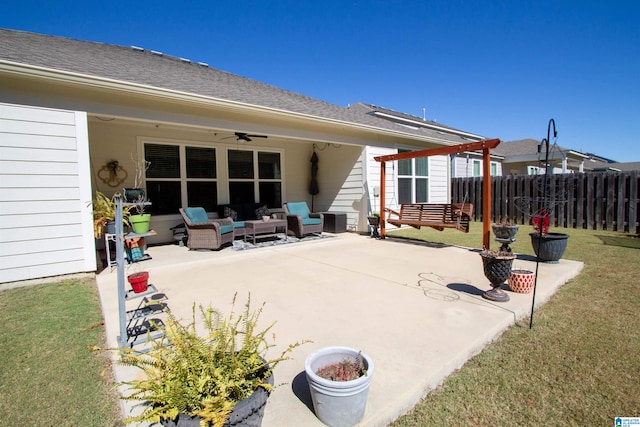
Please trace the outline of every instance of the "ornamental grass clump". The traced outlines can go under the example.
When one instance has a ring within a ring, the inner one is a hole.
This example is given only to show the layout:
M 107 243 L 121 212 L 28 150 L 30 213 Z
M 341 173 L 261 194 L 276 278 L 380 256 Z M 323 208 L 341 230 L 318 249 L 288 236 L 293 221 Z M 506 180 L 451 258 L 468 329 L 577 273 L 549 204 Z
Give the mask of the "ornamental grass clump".
M 187 325 L 181 324 L 169 310 L 163 337 L 151 340 L 151 345 L 147 352 L 137 351 L 130 348 L 121 349 L 121 364 L 141 368 L 146 378 L 120 383 L 129 387 L 129 393 L 124 399 L 142 401 L 148 405 L 140 415 L 129 417 L 126 422 L 139 421 L 158 422 L 175 419 L 180 414 L 200 417 L 202 426 L 222 426 L 228 418 L 236 404 L 260 388 L 270 391 L 274 388 L 267 381 L 276 366 L 282 361 L 288 359 L 287 354 L 306 341 L 289 345 L 278 358 L 266 360 L 266 352 L 275 345 L 268 342 L 267 337 L 275 322 L 264 329 L 258 329 L 258 321 L 264 305 L 253 311 L 250 307 L 250 295 L 240 315 L 234 312 L 236 297 L 234 295 L 230 314 L 225 318 L 217 309 L 200 307 L 196 316 L 196 304 L 192 308 L 192 319 Z M 196 333 L 196 317 L 201 319 L 205 334 Z

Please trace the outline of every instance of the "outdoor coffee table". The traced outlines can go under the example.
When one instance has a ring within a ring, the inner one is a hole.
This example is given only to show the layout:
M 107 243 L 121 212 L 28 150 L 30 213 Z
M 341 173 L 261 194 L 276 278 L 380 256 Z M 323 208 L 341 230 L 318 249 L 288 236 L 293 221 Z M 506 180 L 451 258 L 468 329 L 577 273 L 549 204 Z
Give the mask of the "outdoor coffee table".
M 277 236 L 276 232 L 278 228 L 284 228 L 285 241 L 287 238 L 287 220 L 277 219 L 269 219 L 267 220 L 253 220 L 245 221 L 245 228 L 244 241 L 247 242 L 247 236 L 251 236 L 253 244 L 255 245 L 256 239 Z

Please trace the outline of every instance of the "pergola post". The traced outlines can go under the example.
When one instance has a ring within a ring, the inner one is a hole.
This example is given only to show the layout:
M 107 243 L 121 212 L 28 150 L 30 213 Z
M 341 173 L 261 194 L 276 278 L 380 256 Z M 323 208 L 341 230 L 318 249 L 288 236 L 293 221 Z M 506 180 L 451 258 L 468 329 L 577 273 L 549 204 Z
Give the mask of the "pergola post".
M 385 213 L 384 209 L 386 197 L 385 185 L 386 181 L 386 162 L 381 160 L 380 183 L 380 220 L 379 224 L 380 228 L 380 238 L 383 239 L 386 237 Z
M 491 212 L 491 185 L 490 162 L 490 152 L 489 148 L 483 148 L 483 205 L 482 209 L 483 215 L 483 227 L 482 231 L 483 241 L 483 249 L 490 250 L 490 234 Z

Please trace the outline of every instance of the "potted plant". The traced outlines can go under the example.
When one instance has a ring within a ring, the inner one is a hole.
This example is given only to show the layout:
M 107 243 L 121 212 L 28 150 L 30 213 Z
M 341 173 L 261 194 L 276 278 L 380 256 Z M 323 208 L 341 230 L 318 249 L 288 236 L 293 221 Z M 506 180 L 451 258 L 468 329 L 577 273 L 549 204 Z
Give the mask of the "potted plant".
M 273 386 L 273 370 L 282 361 L 288 359 L 287 354 L 305 341 L 289 345 L 278 358 L 267 360 L 266 352 L 275 345 L 268 343 L 267 336 L 275 323 L 262 330 L 257 329 L 262 308 L 255 310 L 250 309 L 250 295 L 240 315 L 235 313 L 235 295 L 229 315 L 225 317 L 216 309 L 199 306 L 198 317 L 194 303 L 190 322 L 183 325 L 168 309 L 163 336 L 149 339 L 150 347 L 141 351 L 128 347 L 122 348 L 120 363 L 141 369 L 145 375 L 141 378 L 119 384 L 129 388 L 124 399 L 144 402 L 146 406 L 142 413 L 128 418 L 125 422 L 149 422 L 161 423 L 166 426 L 260 426 L 266 401 Z M 199 334 L 196 330 L 197 317 L 201 318 L 204 334 Z
M 363 418 L 366 407 L 368 392 L 374 373 L 374 365 L 372 359 L 367 355 L 350 347 L 327 347 L 310 354 L 305 361 L 305 373 L 309 386 L 316 416 L 325 424 L 331 427 L 350 427 L 356 424 Z
M 569 235 L 564 233 L 557 233 L 549 232 L 550 220 L 550 213 L 545 209 L 540 209 L 532 218 L 532 222 L 535 232 L 529 233 L 534 251 L 539 261 L 550 263 L 557 263 L 562 257 L 565 252 Z
M 94 221 L 94 235 L 96 239 L 101 239 L 105 231 L 110 234 L 115 234 L 115 223 L 116 209 L 114 199 L 109 197 L 97 190 L 93 201 L 88 203 L 91 207 L 92 205 Z M 129 225 L 129 216 L 131 207 L 126 205 L 123 209 L 123 220 L 124 224 Z
M 513 292 L 518 293 L 530 293 L 533 289 L 535 282 L 535 275 L 534 271 L 526 269 L 516 268 L 511 271 L 511 274 L 508 280 L 509 289 Z
M 501 302 L 509 301 L 509 296 L 501 289 L 503 285 L 511 275 L 511 270 L 513 261 L 517 256 L 510 251 L 496 251 L 486 249 L 480 252 L 483 263 L 483 271 L 485 276 L 491 283 L 492 289 L 483 293 L 484 298 L 492 301 Z
M 134 293 L 141 293 L 146 291 L 148 287 L 149 274 L 146 270 L 142 272 L 139 272 L 131 274 L 127 276 L 128 281 L 133 289 Z
M 367 217 L 369 226 L 373 227 L 372 228 L 371 237 L 374 238 L 378 238 L 379 234 L 378 230 L 380 223 L 380 215 L 377 211 L 372 213 Z
M 515 241 L 515 235 L 519 229 L 519 225 L 514 223 L 511 219 L 507 218 L 504 221 L 492 224 L 492 229 L 495 236 L 496 240 L 502 239 L 507 240 L 511 242 Z
M 151 163 L 132 154 L 131 157 L 135 167 L 134 184 L 134 188 L 123 188 L 124 193 L 125 201 L 133 203 L 141 197 L 145 197 L 145 191 L 142 187 L 146 173 Z
M 150 224 L 151 214 L 145 213 L 146 207 L 149 203 L 143 194 L 138 196 L 136 200 L 132 202 L 135 209 L 136 213 L 129 216 L 129 220 L 134 233 L 139 234 L 143 234 L 148 232 L 150 228 Z

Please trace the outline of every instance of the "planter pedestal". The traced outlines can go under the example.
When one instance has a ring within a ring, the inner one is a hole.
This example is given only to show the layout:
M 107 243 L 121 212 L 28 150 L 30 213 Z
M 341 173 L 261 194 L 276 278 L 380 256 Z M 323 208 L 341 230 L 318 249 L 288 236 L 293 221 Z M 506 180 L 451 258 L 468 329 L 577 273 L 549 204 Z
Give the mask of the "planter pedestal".
M 483 266 L 485 277 L 490 281 L 493 288 L 490 290 L 483 293 L 483 298 L 493 301 L 500 302 L 507 302 L 510 298 L 508 294 L 501 289 L 502 286 L 511 274 L 511 269 L 513 261 L 516 257 L 516 255 L 495 256 L 483 253 L 480 253 L 483 261 Z
M 380 238 L 380 235 L 378 230 L 380 223 L 380 218 L 376 216 L 369 216 L 368 219 L 369 226 L 371 227 L 371 238 Z

